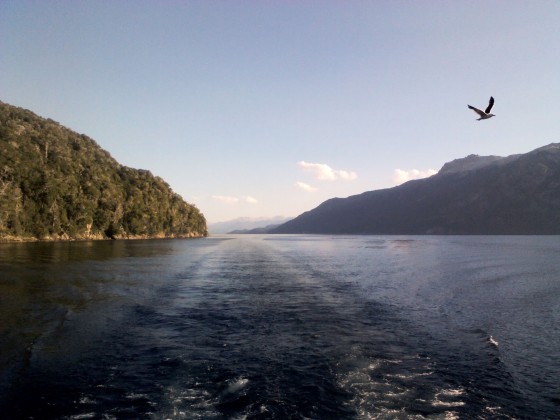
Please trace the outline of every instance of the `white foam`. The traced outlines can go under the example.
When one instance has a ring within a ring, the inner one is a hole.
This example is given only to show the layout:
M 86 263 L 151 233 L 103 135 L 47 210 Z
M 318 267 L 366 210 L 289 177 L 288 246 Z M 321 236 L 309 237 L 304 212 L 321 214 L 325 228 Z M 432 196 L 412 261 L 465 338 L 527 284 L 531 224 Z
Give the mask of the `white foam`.
M 84 395 L 79 399 L 79 403 L 81 404 L 85 404 L 90 405 L 97 404 L 97 402 L 89 397 Z
M 78 420 L 95 418 L 97 414 L 95 413 L 84 413 L 82 414 L 74 415 L 69 418 L 73 419 Z
M 187 389 L 172 386 L 167 389 L 167 404 L 163 406 L 163 410 L 156 417 L 164 419 L 198 418 L 217 417 L 218 413 L 215 408 L 216 402 L 207 390 L 196 387 Z
M 485 411 L 489 412 L 491 415 L 496 416 L 499 414 L 500 414 L 502 408 L 500 406 L 496 406 L 492 407 L 491 406 L 487 406 L 486 408 L 485 406 Z
M 464 406 L 466 402 L 459 400 L 451 400 L 458 397 L 464 394 L 464 390 L 460 388 L 455 389 L 443 389 L 437 392 L 434 398 L 434 400 L 430 403 L 434 406 L 443 407 L 457 407 Z
M 404 396 L 405 395 L 410 393 L 410 390 L 408 389 L 401 389 L 403 390 L 387 391 L 384 395 L 386 396 L 384 397 L 393 398 L 400 398 Z
M 453 396 L 453 397 L 462 395 L 464 394 L 464 390 L 460 388 L 456 388 L 458 389 L 447 389 L 441 390 L 438 394 L 438 395 Z
M 391 378 L 395 378 L 407 380 L 410 379 L 414 379 L 418 377 L 429 376 L 433 375 L 433 371 L 429 371 L 425 372 L 422 372 L 406 374 L 399 373 L 393 374 L 387 374 L 384 376 Z
M 149 399 L 148 395 L 146 394 L 138 394 L 133 392 L 126 395 L 127 400 L 128 399 L 134 400 L 143 399 L 141 398 Z
M 456 401 L 448 402 L 442 401 L 436 398 L 433 402 L 432 400 L 432 405 L 436 407 L 460 407 L 465 405 L 465 402 L 461 401 Z
M 229 383 L 226 392 L 230 393 L 234 393 L 238 392 L 247 386 L 249 382 L 249 379 L 243 378 L 239 378 Z
M 402 381 L 412 381 L 419 377 L 432 376 L 434 372 L 429 364 L 425 365 L 423 370 L 412 372 L 404 371 L 393 373 L 378 373 L 380 369 L 385 368 L 393 369 L 403 364 L 403 360 L 393 359 L 377 359 L 361 363 L 354 363 L 354 368 L 344 372 L 340 372 L 337 376 L 340 387 L 354 396 L 349 403 L 355 408 L 359 418 L 387 418 L 400 417 L 410 419 L 418 418 L 424 420 L 424 416 L 406 413 L 406 409 L 400 407 L 399 401 L 408 397 L 414 388 L 414 384 L 408 385 Z M 444 390 L 449 394 L 455 394 L 463 390 Z M 437 397 L 437 402 L 447 401 L 443 393 L 441 399 Z M 453 402 L 458 405 L 463 402 Z

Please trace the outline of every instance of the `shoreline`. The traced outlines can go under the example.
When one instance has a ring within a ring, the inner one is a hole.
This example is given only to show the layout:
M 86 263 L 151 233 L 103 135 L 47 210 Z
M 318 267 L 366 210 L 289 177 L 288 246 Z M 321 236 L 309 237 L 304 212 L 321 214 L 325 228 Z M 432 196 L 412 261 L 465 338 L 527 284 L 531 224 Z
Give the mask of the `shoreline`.
M 196 232 L 198 233 L 193 233 L 177 235 L 115 235 L 114 239 L 103 235 L 91 235 L 87 237 L 73 237 L 75 238 L 61 236 L 40 238 L 32 237 L 16 237 L 12 236 L 0 237 L 0 244 L 5 243 L 21 243 L 44 242 L 75 242 L 98 241 L 139 240 L 177 239 L 195 239 L 208 237 L 210 234 L 203 234 Z

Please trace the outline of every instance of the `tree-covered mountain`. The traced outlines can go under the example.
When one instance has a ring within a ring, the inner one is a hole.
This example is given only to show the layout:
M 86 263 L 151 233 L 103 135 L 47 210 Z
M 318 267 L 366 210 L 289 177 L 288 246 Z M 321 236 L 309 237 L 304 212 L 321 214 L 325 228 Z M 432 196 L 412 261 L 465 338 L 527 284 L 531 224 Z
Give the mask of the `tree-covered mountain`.
M 328 200 L 317 207 L 274 229 L 270 233 L 378 234 L 560 234 L 560 143 L 542 147 L 526 154 L 505 157 L 472 155 L 445 164 L 437 174 L 429 178 L 411 181 L 397 187 L 367 192 L 346 198 L 336 198 Z
M 138 170 L 122 166 L 93 140 L 85 135 L 76 133 L 49 119 L 41 118 L 30 111 L 0 102 L 0 239 L 75 239 L 178 237 L 194 237 L 207 235 L 206 221 L 202 213 L 194 206 L 187 203 L 167 185 L 163 179 L 153 176 L 148 170 Z

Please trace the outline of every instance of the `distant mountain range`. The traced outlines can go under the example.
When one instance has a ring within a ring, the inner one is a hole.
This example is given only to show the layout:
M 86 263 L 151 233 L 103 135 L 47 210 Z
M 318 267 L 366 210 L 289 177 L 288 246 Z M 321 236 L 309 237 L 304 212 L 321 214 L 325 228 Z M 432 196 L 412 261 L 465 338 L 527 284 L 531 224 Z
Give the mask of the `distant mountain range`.
M 264 230 L 267 230 L 273 227 L 277 227 L 283 223 L 292 219 L 291 217 L 276 216 L 278 217 L 266 218 L 262 217 L 258 218 L 243 217 L 223 222 L 210 223 L 208 228 L 211 234 L 238 233 L 265 233 Z
M 270 224 L 265 226 L 252 229 L 243 229 L 235 230 L 228 233 L 232 234 L 264 234 L 268 233 L 281 225 L 281 223 L 279 224 Z
M 554 143 L 524 154 L 505 157 L 472 155 L 446 163 L 437 174 L 425 179 L 410 181 L 397 187 L 367 192 L 345 198 L 334 198 L 326 201 L 317 207 L 274 229 L 269 233 L 365 234 L 560 234 L 560 143 Z

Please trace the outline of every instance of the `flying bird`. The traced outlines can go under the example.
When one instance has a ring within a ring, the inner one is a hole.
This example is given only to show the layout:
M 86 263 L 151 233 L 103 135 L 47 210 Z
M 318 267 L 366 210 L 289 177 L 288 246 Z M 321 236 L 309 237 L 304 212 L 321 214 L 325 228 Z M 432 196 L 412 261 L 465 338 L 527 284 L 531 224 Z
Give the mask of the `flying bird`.
M 484 119 L 488 119 L 496 115 L 490 113 L 491 110 L 494 104 L 494 98 L 490 97 L 489 103 L 485 111 L 483 111 L 474 107 L 468 104 L 468 108 L 474 111 L 481 117 L 477 119 L 479 121 Z

